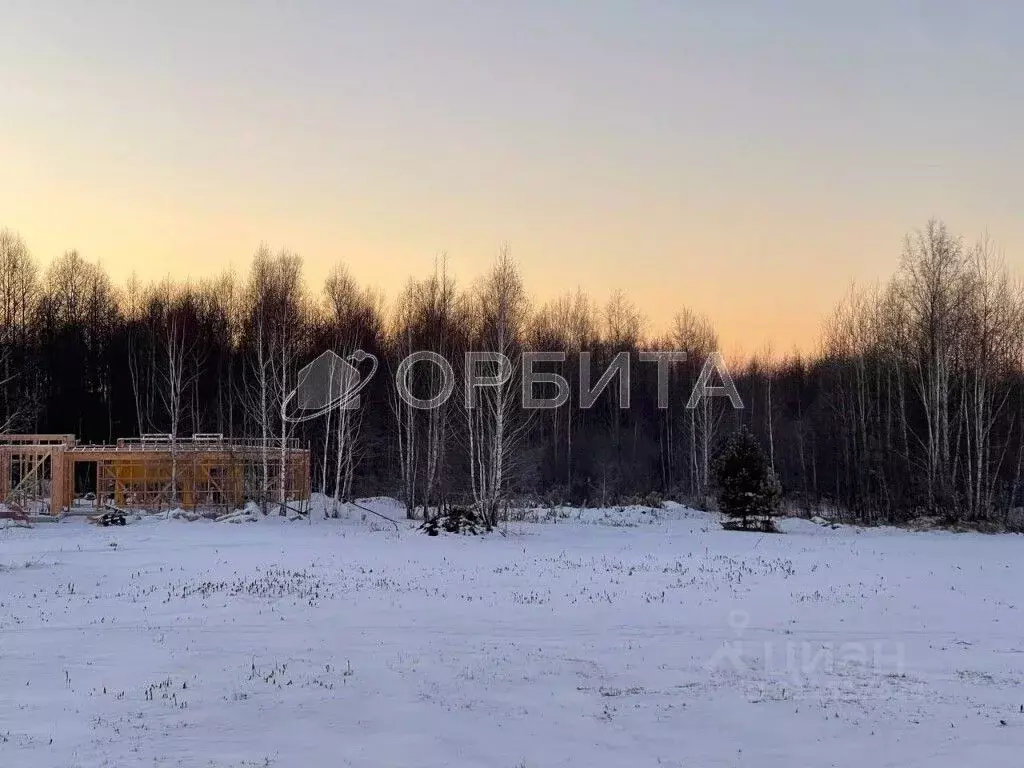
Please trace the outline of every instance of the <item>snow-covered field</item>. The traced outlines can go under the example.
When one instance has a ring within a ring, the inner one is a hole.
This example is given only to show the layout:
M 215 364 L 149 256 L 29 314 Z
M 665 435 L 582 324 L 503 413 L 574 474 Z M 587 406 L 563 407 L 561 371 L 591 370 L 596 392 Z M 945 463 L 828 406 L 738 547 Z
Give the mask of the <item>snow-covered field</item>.
M 724 532 L 711 515 L 676 507 L 662 511 L 566 511 L 556 522 L 512 523 L 508 535 L 427 537 L 402 524 L 400 533 L 354 509 L 345 520 L 291 522 L 275 517 L 252 523 L 144 519 L 104 529 L 77 519 L 0 532 L 0 765 L 21 768 L 64 766 L 520 766 L 853 767 L 1023 766 L 1024 762 L 1024 537 L 825 528 L 806 521 L 784 521 L 785 536 Z M 372 507 L 397 518 L 401 511 L 385 499 Z

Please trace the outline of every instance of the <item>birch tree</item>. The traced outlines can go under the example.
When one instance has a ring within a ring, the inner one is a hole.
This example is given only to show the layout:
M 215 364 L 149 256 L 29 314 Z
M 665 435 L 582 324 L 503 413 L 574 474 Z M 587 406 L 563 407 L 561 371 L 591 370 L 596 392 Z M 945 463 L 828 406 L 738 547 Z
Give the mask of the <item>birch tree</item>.
M 381 318 L 381 296 L 368 289 L 360 289 L 344 266 L 338 266 L 326 279 L 324 291 L 328 328 L 327 337 L 340 357 L 349 361 L 358 350 L 368 351 L 379 348 L 382 329 Z M 321 487 L 323 493 L 328 494 L 328 472 L 331 440 L 334 439 L 334 452 L 333 500 L 337 502 L 351 497 L 356 466 L 358 462 L 360 437 L 365 408 L 339 408 L 336 413 L 332 409 L 325 414 L 323 459 Z
M 518 379 L 522 335 L 525 330 L 529 311 L 528 300 L 516 265 L 508 249 L 503 249 L 486 278 L 479 285 L 473 300 L 475 344 L 466 357 L 467 364 L 463 372 L 463 405 L 466 418 L 471 487 L 474 500 L 486 524 L 492 527 L 496 524 L 510 478 L 517 469 L 518 452 L 527 429 L 529 415 L 522 411 L 519 400 L 520 390 Z M 487 380 L 482 386 L 477 383 L 480 378 Z

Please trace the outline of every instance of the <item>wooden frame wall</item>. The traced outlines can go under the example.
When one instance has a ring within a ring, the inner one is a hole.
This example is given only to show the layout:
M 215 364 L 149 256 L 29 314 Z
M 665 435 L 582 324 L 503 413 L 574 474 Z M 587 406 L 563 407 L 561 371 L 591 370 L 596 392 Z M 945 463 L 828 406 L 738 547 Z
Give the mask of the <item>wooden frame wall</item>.
M 154 511 L 171 507 L 235 509 L 248 501 L 275 503 L 281 499 L 283 482 L 285 501 L 308 500 L 310 493 L 310 455 L 293 441 L 286 446 L 283 455 L 279 444 L 256 441 L 226 441 L 219 435 L 202 435 L 190 440 L 171 440 L 165 436 L 119 441 L 117 445 L 78 445 L 73 435 L 1 435 L 0 440 L 0 502 L 19 511 L 31 504 L 35 513 L 59 514 L 73 505 L 75 468 L 80 464 L 94 464 L 96 480 L 96 507 L 109 503 L 116 506 Z

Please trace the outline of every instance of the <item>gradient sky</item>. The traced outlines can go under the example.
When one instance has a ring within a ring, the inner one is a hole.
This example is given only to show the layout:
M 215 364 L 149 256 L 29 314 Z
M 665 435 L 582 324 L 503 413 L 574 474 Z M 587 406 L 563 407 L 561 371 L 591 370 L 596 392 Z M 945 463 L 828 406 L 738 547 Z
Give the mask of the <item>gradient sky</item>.
M 903 235 L 935 216 L 972 238 L 987 229 L 1014 268 L 1024 267 L 1024 9 L 1016 2 L 880 1 L 719 1 L 313 2 L 6 1 L 0 19 L 0 224 L 19 231 L 43 262 L 71 247 L 103 263 L 115 277 L 209 276 L 230 265 L 242 271 L 259 242 L 300 252 L 312 287 L 340 260 L 361 280 L 395 295 L 409 275 L 424 276 L 441 250 L 464 283 L 481 273 L 504 241 L 510 244 L 532 293 L 541 301 L 580 285 L 602 300 L 615 288 L 626 289 L 657 329 L 684 305 L 711 315 L 728 350 L 811 348 L 824 315 L 854 281 L 870 284 L 895 270 Z

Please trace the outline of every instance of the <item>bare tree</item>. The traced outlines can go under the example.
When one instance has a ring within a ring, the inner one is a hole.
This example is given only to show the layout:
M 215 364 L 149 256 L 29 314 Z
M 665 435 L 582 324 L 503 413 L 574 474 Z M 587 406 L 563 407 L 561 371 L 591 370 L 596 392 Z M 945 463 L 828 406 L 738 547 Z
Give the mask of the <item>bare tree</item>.
M 327 278 L 324 290 L 326 308 L 327 336 L 340 356 L 349 360 L 359 350 L 367 351 L 367 347 L 377 348 L 381 331 L 381 297 L 369 289 L 360 289 L 343 266 L 338 266 Z M 338 409 L 336 414 L 329 410 L 326 415 L 324 430 L 324 456 L 321 480 L 321 493 L 328 493 L 328 472 L 331 438 L 335 441 L 333 496 L 335 501 L 351 498 L 355 470 L 358 460 L 361 429 L 365 410 L 345 407 Z
M 0 232 L 0 370 L 0 395 L 3 399 L 3 412 L 0 416 L 0 431 L 6 431 L 15 426 L 29 423 L 40 405 L 35 399 L 31 381 L 32 365 L 30 350 L 32 324 L 39 298 L 38 271 L 24 242 L 16 233 L 3 228 Z
M 986 518 L 994 506 L 997 477 L 1006 457 L 1007 443 L 997 443 L 996 428 L 1012 394 L 1011 373 L 1015 365 L 1022 359 L 1024 312 L 1020 288 L 1011 281 L 1005 263 L 995 254 L 992 242 L 986 237 L 979 241 L 969 255 L 967 267 L 968 293 L 964 359 L 964 412 L 967 425 L 966 434 L 967 458 L 965 462 L 966 482 L 966 513 L 969 518 Z
M 167 414 L 171 446 L 171 497 L 174 502 L 178 502 L 178 441 L 181 436 L 184 409 L 189 391 L 201 374 L 201 366 L 197 364 L 196 355 L 200 354 L 197 343 L 196 307 L 190 286 L 176 287 L 166 280 L 159 290 L 159 301 L 162 312 L 159 340 L 161 365 L 158 374 L 160 396 Z
M 952 438 L 954 369 L 964 327 L 965 302 L 969 285 L 966 279 L 966 257 L 961 239 L 951 235 L 943 224 L 932 220 L 924 231 L 907 240 L 900 272 L 894 286 L 903 303 L 903 320 L 911 347 L 905 351 L 914 371 L 913 382 L 925 414 L 925 433 L 923 439 L 927 459 L 926 470 L 929 504 L 934 510 L 949 509 L 956 506 L 949 480 L 954 475 Z
M 411 519 L 415 516 L 417 483 L 417 411 L 395 386 L 388 389 L 390 403 L 397 425 L 396 437 L 402 500 L 405 505 L 407 518 Z M 415 284 L 411 279 L 396 307 L 392 334 L 393 340 L 390 346 L 389 365 L 393 378 L 397 375 L 401 362 L 417 351 L 415 328 Z
M 487 276 L 480 284 L 473 299 L 475 325 L 473 350 L 465 357 L 469 366 L 464 372 L 463 403 L 466 417 L 471 486 L 475 502 L 485 522 L 491 526 L 496 524 L 509 479 L 517 468 L 521 443 L 529 425 L 528 415 L 521 410 L 519 399 L 520 388 L 516 376 L 520 363 L 520 345 L 529 317 L 528 299 L 517 268 L 509 250 L 504 248 Z M 476 377 L 482 374 L 488 380 L 485 386 L 477 386 Z M 482 371 L 477 369 L 476 362 L 483 362 Z
M 295 380 L 297 364 L 305 342 L 308 323 L 308 304 L 303 288 L 300 257 L 285 251 L 272 255 L 267 246 L 261 246 L 254 257 L 246 290 L 246 315 L 243 332 L 248 360 L 244 397 L 250 418 L 256 425 L 262 445 L 262 492 L 268 502 L 272 481 L 270 467 L 270 450 L 272 441 L 278 443 L 276 490 L 277 501 L 283 515 L 287 501 L 288 479 L 287 451 L 294 424 L 284 413 L 285 404 Z
M 710 472 L 711 455 L 723 409 L 709 398 L 702 398 L 695 408 L 687 409 L 685 417 L 686 423 L 688 451 L 687 463 L 689 478 L 689 491 L 692 496 L 699 499 L 706 495 L 711 481 Z M 688 362 L 685 369 L 688 374 L 683 387 L 687 392 L 696 384 L 698 372 L 706 358 L 718 349 L 717 336 L 708 318 L 689 310 L 683 310 L 675 316 L 670 339 L 675 350 L 685 353 Z

